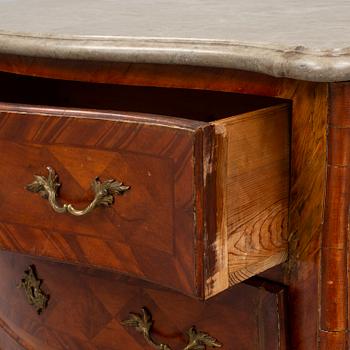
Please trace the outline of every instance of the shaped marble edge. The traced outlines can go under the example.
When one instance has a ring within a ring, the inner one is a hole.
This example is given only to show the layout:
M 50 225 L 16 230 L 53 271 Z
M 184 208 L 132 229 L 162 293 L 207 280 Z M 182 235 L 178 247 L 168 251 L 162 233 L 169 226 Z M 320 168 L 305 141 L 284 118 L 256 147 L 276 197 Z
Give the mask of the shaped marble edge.
M 52 35 L 37 35 L 21 33 L 0 32 L 0 54 L 9 54 L 49 58 L 133 63 L 170 64 L 229 68 L 257 72 L 278 77 L 282 77 L 321 82 L 345 81 L 350 79 L 350 49 L 324 50 L 313 50 L 302 47 L 291 47 L 267 44 L 257 44 L 218 40 L 165 38 L 104 36 L 74 36 Z

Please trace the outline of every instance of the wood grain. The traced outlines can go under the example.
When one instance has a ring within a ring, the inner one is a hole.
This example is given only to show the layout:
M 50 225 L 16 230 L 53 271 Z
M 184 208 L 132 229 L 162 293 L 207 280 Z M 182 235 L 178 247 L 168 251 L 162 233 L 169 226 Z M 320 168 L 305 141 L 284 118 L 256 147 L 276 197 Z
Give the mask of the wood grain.
M 286 315 L 282 312 L 284 306 L 281 302 L 284 291 L 283 287 L 269 283 L 237 286 L 205 302 L 200 301 L 149 283 L 142 283 L 138 280 L 110 273 L 79 268 L 58 264 L 5 252 L 0 252 L 1 289 L 0 304 L 0 317 L 20 339 L 26 350 L 61 350 L 65 349 L 76 350 L 113 350 L 128 349 L 133 350 L 152 349 L 145 344 L 142 336 L 133 330 L 122 326 L 119 322 L 127 317 L 130 311 L 139 312 L 140 308 L 145 306 L 151 311 L 154 319 L 154 336 L 160 341 L 168 343 L 175 349 L 181 349 L 186 342 L 185 331 L 193 325 L 219 339 L 227 350 L 243 349 L 248 350 L 284 350 L 283 345 L 285 341 L 284 324 Z M 48 307 L 40 317 L 27 302 L 22 290 L 16 286 L 28 264 L 35 264 L 38 275 L 43 281 L 42 287 L 51 295 Z
M 201 89 L 283 98 L 292 101 L 291 146 L 291 182 L 289 240 L 289 263 L 285 266 L 283 275 L 278 273 L 276 278 L 289 284 L 290 334 L 290 348 L 294 350 L 312 350 L 324 347 L 327 342 L 321 333 L 320 321 L 321 303 L 321 256 L 327 165 L 327 144 L 328 84 L 305 82 L 286 79 L 280 79 L 260 74 L 224 69 L 213 69 L 200 67 L 120 64 L 55 60 L 24 57 L 3 56 L 0 61 L 0 70 L 14 73 L 62 79 L 135 86 L 154 86 L 172 88 Z M 350 118 L 340 112 L 348 99 L 344 98 L 342 104 L 336 104 L 332 107 L 340 113 L 333 113 L 334 119 L 344 117 L 350 126 Z M 347 96 L 342 86 L 336 93 L 340 96 Z M 333 301 L 326 300 L 322 307 Z
M 141 117 L 137 124 L 137 116 L 108 114 L 104 121 L 102 114 L 78 112 L 63 110 L 17 107 L 17 111 L 10 112 L 16 106 L 2 105 L 0 117 L 0 148 L 7 151 L 0 154 L 0 166 L 2 170 L 0 177 L 0 240 L 1 248 L 64 261 L 108 268 L 157 282 L 193 295 L 202 295 L 203 285 L 196 283 L 196 254 L 204 255 L 195 244 L 200 239 L 203 222 L 195 219 L 194 214 L 203 216 L 201 207 L 196 207 L 196 194 L 204 190 L 203 185 L 196 179 L 202 176 L 202 170 L 194 172 L 195 162 L 201 168 L 203 153 L 194 161 L 196 147 L 202 151 L 201 128 L 203 123 L 179 121 L 179 125 L 170 127 L 159 119 Z M 80 218 L 56 213 L 49 207 L 49 203 L 38 195 L 25 190 L 25 185 L 32 182 L 34 174 L 47 175 L 45 168 L 49 165 L 56 170 L 62 184 L 59 195 L 63 202 L 85 207 L 93 197 L 90 188 L 92 179 L 97 175 L 103 179 L 116 178 L 132 188 L 111 207 L 97 209 L 89 215 Z
M 328 350 L 330 349 L 345 350 L 349 349 L 348 335 L 347 332 L 329 332 L 322 330 L 321 329 L 320 336 L 320 350 Z
M 322 244 L 322 305 L 321 320 L 322 338 L 325 344 L 322 349 L 326 350 L 327 346 L 339 349 L 347 349 L 349 345 L 348 335 L 349 331 L 349 310 L 350 306 L 349 297 L 349 229 L 350 217 L 349 213 L 350 203 L 350 162 L 349 157 L 350 131 L 350 107 L 348 102 L 350 95 L 350 83 L 339 83 L 330 85 L 330 102 L 328 146 L 329 150 L 327 191 L 324 232 Z
M 29 347 L 26 348 L 19 344 L 24 342 L 11 330 L 7 327 L 4 322 L 0 320 L 0 349 L 5 350 L 35 350 L 29 346 Z
M 287 257 L 287 225 L 289 174 L 289 128 L 288 105 L 278 105 L 241 114 L 255 107 L 275 104 L 279 101 L 262 98 L 245 96 L 225 93 L 192 92 L 181 90 L 127 89 L 136 96 L 146 99 L 138 104 L 143 112 L 167 112 L 171 115 L 182 113 L 192 119 L 180 119 L 155 115 L 141 115 L 135 112 L 121 113 L 71 108 L 88 88 L 80 86 L 80 92 L 70 95 L 67 108 L 35 107 L 36 96 L 31 97 L 29 106 L 2 102 L 2 122 L 0 126 L 0 146 L 8 151 L 0 158 L 4 169 L 1 182 L 4 188 L 1 235 L 3 248 L 65 261 L 108 268 L 158 282 L 196 296 L 208 298 L 243 280 L 285 261 Z M 120 176 L 128 181 L 132 189 L 125 197 L 117 199 L 115 210 L 93 215 L 80 219 L 65 216 L 58 220 L 58 214 L 48 211 L 48 203 L 28 193 L 6 194 L 5 185 L 15 188 L 19 177 L 25 177 L 30 184 L 30 172 L 41 175 L 48 164 L 61 175 L 68 173 L 60 194 L 64 201 L 82 206 L 88 203 L 90 183 L 97 173 L 106 178 L 117 176 L 119 167 L 123 170 Z M 24 195 L 20 218 L 12 213 L 18 197 Z M 155 95 L 164 101 L 152 109 L 148 99 Z M 192 98 L 176 109 L 178 99 L 188 95 Z M 17 101 L 19 97 L 8 89 L 5 99 L 12 97 Z M 158 271 L 156 279 L 152 276 L 160 262 L 165 270 Z M 104 97 L 104 91 L 94 87 L 95 95 Z M 206 100 L 210 109 L 204 109 L 200 102 Z M 222 142 L 228 143 L 223 155 Z M 39 90 L 45 86 L 37 80 Z M 143 244 L 145 235 L 149 236 L 149 241 Z M 22 154 L 28 160 L 23 166 Z M 60 102 L 60 93 L 53 96 Z M 50 103 L 57 101 L 45 96 Z M 165 271 L 176 271 L 174 276 Z M 117 207 L 124 200 L 125 206 Z M 177 242 L 188 241 L 188 245 Z M 94 107 L 100 106 L 101 100 Z
M 283 262 L 287 259 L 289 175 L 289 118 L 288 105 L 279 105 L 234 117 L 213 122 L 217 133 L 225 139 L 221 143 L 226 144 L 217 151 L 224 153 L 219 156 L 218 168 L 223 167 L 218 183 L 225 188 L 217 199 L 222 201 L 221 205 L 224 210 L 223 218 L 224 224 L 218 224 L 223 232 L 217 234 L 216 247 L 216 256 L 228 255 L 227 263 L 220 257 L 216 269 L 220 276 L 214 276 L 207 282 L 211 287 L 215 278 L 221 281 L 223 271 L 227 270 L 229 278 L 228 284 L 233 285 Z M 214 289 L 208 292 L 214 293 L 218 291 Z

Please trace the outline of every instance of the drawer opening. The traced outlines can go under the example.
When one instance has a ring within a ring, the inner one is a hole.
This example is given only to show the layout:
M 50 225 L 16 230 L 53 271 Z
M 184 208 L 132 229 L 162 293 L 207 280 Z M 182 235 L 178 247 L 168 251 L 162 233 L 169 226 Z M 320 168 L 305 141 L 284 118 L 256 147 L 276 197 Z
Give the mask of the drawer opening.
M 0 147 L 1 151 L 0 198 L 4 198 L 0 212 L 0 248 L 85 266 L 92 266 L 145 279 L 192 296 L 207 299 L 248 278 L 286 261 L 288 249 L 288 228 L 290 161 L 290 101 L 273 98 L 233 93 L 200 90 L 100 84 L 57 80 L 0 73 Z M 116 179 L 131 187 L 130 191 L 109 208 L 98 208 L 88 215 L 79 218 L 54 212 L 45 199 L 24 189 L 34 180 L 34 175 L 47 176 L 45 166 L 51 166 L 58 174 L 60 182 L 59 198 L 62 203 L 71 203 L 78 208 L 84 208 L 92 201 L 91 182 L 97 175 L 103 180 Z M 21 199 L 21 213 L 14 212 L 12 208 L 17 208 L 19 194 Z
M 0 90 L 0 102 L 60 107 L 108 110 L 153 114 L 170 116 L 208 122 L 284 103 L 287 100 L 262 96 L 233 93 L 202 90 L 151 87 L 119 85 L 59 80 L 18 75 L 6 73 L 0 73 L 0 85 L 7 88 Z

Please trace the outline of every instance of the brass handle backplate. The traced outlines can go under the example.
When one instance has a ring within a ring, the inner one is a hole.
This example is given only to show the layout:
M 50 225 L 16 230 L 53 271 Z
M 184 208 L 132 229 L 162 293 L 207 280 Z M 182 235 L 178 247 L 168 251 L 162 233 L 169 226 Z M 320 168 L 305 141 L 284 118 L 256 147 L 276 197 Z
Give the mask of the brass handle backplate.
M 75 209 L 72 204 L 66 204 L 60 205 L 57 200 L 58 189 L 61 185 L 58 181 L 58 176 L 54 170 L 50 167 L 47 167 L 48 173 L 47 177 L 44 176 L 34 175 L 35 181 L 25 187 L 27 190 L 38 194 L 42 197 L 48 200 L 53 210 L 59 213 L 68 213 L 78 217 L 89 213 L 97 207 L 104 206 L 108 206 L 114 204 L 114 195 L 121 195 L 125 192 L 131 188 L 122 184 L 124 183 L 114 180 L 109 180 L 102 182 L 97 178 L 93 179 L 92 186 L 95 196 L 91 203 L 84 209 Z
M 142 334 L 146 342 L 154 348 L 158 350 L 172 350 L 168 345 L 155 342 L 151 335 L 153 323 L 152 317 L 150 313 L 146 308 L 141 308 L 141 314 L 133 313 L 129 313 L 129 318 L 123 321 L 122 320 L 122 325 L 134 328 L 138 332 Z M 203 350 L 207 347 L 218 348 L 222 346 L 216 339 L 212 337 L 208 334 L 200 331 L 197 331 L 195 327 L 191 327 L 187 332 L 188 342 L 186 346 L 183 350 Z
M 49 297 L 41 288 L 42 281 L 38 278 L 36 272 L 35 268 L 32 264 L 28 269 L 24 271 L 24 276 L 21 281 L 18 287 L 23 288 L 28 302 L 31 305 L 35 308 L 37 313 L 40 314 L 46 309 L 48 303 Z

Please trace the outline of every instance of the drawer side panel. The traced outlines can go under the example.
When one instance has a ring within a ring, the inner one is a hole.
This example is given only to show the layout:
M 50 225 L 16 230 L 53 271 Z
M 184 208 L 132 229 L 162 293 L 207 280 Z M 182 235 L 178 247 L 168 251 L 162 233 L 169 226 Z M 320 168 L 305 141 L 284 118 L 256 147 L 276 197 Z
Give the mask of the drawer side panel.
M 206 289 L 207 297 L 215 294 L 223 290 L 226 284 L 233 285 L 283 262 L 287 259 L 288 246 L 287 241 L 288 233 L 289 175 L 289 152 L 290 147 L 289 124 L 289 110 L 288 105 L 279 105 L 215 122 L 218 138 L 218 157 L 224 159 L 217 167 L 221 167 L 217 182 L 222 191 L 223 195 L 217 197 L 217 201 L 224 209 L 222 215 L 218 219 L 218 239 L 217 246 L 226 247 L 226 261 L 224 254 L 221 259 L 216 260 L 222 264 L 216 265 L 215 274 L 208 277 L 207 284 L 211 287 Z M 224 249 L 219 249 L 216 254 L 221 255 Z

